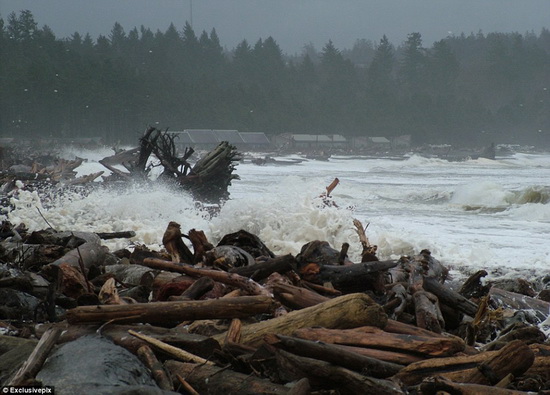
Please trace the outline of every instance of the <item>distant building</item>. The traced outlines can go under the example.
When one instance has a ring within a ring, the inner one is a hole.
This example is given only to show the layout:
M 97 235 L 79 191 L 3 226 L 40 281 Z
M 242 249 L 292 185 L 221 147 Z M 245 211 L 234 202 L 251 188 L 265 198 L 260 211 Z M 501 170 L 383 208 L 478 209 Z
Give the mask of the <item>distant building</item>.
M 272 148 L 272 144 L 266 135 L 260 132 L 252 132 L 242 133 L 236 130 L 193 129 L 187 129 L 182 131 L 170 131 L 169 133 L 177 136 L 175 143 L 178 148 L 183 149 L 186 147 L 191 147 L 195 149 L 210 149 L 215 148 L 221 141 L 226 141 L 235 146 L 240 150 L 268 150 Z
M 410 149 L 411 145 L 411 135 L 400 135 L 402 136 L 397 136 L 392 139 L 392 148 L 397 150 L 401 150 Z
M 251 148 L 258 149 L 262 149 L 266 148 L 270 149 L 273 148 L 273 145 L 269 139 L 264 133 L 258 132 L 241 132 L 240 135 L 246 145 Z
M 306 150 L 336 148 L 344 148 L 348 146 L 348 140 L 343 136 L 339 134 L 333 134 L 329 135 L 321 134 L 284 134 L 276 137 L 276 145 L 286 149 L 301 149 Z
M 388 150 L 392 148 L 391 141 L 385 137 L 373 137 L 359 136 L 353 138 L 352 144 L 354 149 L 357 149 L 369 151 L 377 151 Z
M 369 146 L 373 148 L 385 148 L 383 149 L 391 148 L 391 141 L 385 137 L 368 137 L 370 143 Z

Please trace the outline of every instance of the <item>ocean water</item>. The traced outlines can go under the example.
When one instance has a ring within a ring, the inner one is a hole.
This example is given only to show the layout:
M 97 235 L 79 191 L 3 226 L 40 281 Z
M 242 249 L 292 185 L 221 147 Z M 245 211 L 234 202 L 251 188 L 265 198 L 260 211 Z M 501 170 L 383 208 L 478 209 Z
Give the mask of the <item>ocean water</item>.
M 214 244 L 226 234 L 243 229 L 255 234 L 276 254 L 297 254 L 305 243 L 314 240 L 325 240 L 338 250 L 344 242 L 350 243 L 349 258 L 359 262 L 361 246 L 353 224 L 354 217 L 368 226 L 366 232 L 371 243 L 377 245 L 379 259 L 394 259 L 404 255 L 414 255 L 425 249 L 449 268 L 454 279 L 461 279 L 480 269 L 488 270 L 488 280 L 520 277 L 533 281 L 550 274 L 550 155 L 517 153 L 509 157 L 451 162 L 445 160 L 412 156 L 404 159 L 333 156 L 329 161 L 306 160 L 294 165 L 256 165 L 249 162 L 240 163 L 235 170 L 241 179 L 234 181 L 230 189 L 231 199 L 225 203 L 217 216 L 211 217 L 183 192 L 166 186 L 129 185 L 122 188 L 98 188 L 88 193 L 73 192 L 53 193 L 43 196 L 28 192 L 21 192 L 12 198 L 13 209 L 1 216 L 15 224 L 23 222 L 32 230 L 48 228 L 47 222 L 56 229 L 103 232 L 132 230 L 136 232 L 136 238 L 104 242 L 112 250 L 139 244 L 161 249 L 161 238 L 169 221 L 179 222 L 184 232 L 193 229 L 203 230 Z M 79 156 L 89 160 L 76 170 L 82 175 L 105 169 L 96 161 L 111 154 L 110 150 L 85 151 L 67 149 L 63 155 L 68 158 Z M 320 196 L 336 177 L 341 181 L 331 195 L 333 205 L 326 206 Z M 275 158 L 283 160 L 299 156 Z

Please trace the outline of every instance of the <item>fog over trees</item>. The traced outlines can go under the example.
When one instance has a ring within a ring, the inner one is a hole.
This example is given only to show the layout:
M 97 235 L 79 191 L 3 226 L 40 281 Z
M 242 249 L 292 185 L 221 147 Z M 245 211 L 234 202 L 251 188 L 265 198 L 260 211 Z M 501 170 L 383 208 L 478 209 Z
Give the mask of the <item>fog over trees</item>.
M 229 51 L 223 49 L 216 31 L 196 33 L 188 23 L 182 27 L 170 25 L 166 31 L 152 31 L 144 25 L 127 32 L 116 22 L 111 31 L 94 39 L 89 35 L 76 32 L 68 39 L 58 39 L 47 25 L 40 28 L 29 10 L 0 19 L 0 133 L 6 137 L 102 137 L 107 141 L 135 142 L 148 125 L 171 130 L 198 128 L 265 132 L 269 134 L 290 133 L 318 133 L 391 137 L 410 133 L 414 143 L 449 143 L 463 145 L 482 145 L 490 142 L 550 145 L 550 31 L 519 33 L 483 33 L 445 37 L 428 48 L 424 46 L 421 32 L 412 32 L 400 43 L 392 43 L 384 36 L 373 40 L 359 39 L 351 49 L 339 49 L 329 40 L 321 49 L 307 43 L 300 56 L 288 56 L 281 51 L 275 37 L 260 38 L 255 42 L 243 41 Z

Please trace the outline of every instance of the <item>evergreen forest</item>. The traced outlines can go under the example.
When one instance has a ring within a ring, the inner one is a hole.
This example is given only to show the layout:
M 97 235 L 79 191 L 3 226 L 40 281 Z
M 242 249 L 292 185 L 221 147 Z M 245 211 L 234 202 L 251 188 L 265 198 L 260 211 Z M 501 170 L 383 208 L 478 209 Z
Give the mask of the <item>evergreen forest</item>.
M 215 29 L 198 33 L 188 23 L 178 28 L 172 24 L 164 31 L 153 31 L 143 26 L 127 31 L 117 22 L 109 32 L 94 39 L 88 34 L 76 32 L 67 38 L 59 39 L 48 26 L 39 27 L 30 10 L 0 18 L 0 133 L 2 137 L 36 138 L 41 137 L 71 138 L 100 136 L 107 142 L 133 142 L 150 125 L 167 130 L 200 129 L 236 129 L 243 132 L 256 131 L 270 135 L 286 133 L 339 134 L 347 136 L 393 136 L 410 135 L 414 144 L 447 143 L 458 145 L 484 145 L 490 142 L 550 146 L 550 31 L 519 33 L 473 33 L 445 37 L 429 46 L 425 45 L 421 33 L 412 31 L 401 43 L 391 43 L 386 37 L 357 40 L 351 49 L 338 49 L 330 40 L 320 49 L 306 43 L 301 54 L 285 55 L 274 37 L 260 38 L 255 42 L 242 41 L 234 49 L 223 48 Z

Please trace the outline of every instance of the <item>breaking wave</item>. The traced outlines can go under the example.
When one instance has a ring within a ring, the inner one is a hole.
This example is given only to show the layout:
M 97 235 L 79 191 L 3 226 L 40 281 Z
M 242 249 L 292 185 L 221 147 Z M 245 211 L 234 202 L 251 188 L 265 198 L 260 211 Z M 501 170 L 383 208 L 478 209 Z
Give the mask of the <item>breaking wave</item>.
M 547 182 L 550 172 L 550 155 L 518 154 L 504 159 L 455 162 L 417 156 L 396 160 L 380 158 L 332 158 L 328 161 L 304 161 L 296 166 L 259 166 L 249 163 L 240 163 L 236 172 L 242 177 L 230 187 L 231 197 L 214 217 L 200 207 L 184 192 L 158 183 L 109 187 L 100 182 L 94 188 L 54 190 L 47 194 L 21 190 L 10 198 L 11 212 L 0 214 L 0 219 L 8 219 L 14 224 L 24 223 L 32 230 L 48 228 L 46 220 L 57 230 L 78 230 L 96 232 L 135 231 L 137 236 L 130 240 L 110 240 L 104 243 L 112 250 L 130 246 L 135 242 L 159 249 L 168 222 L 175 221 L 181 224 L 184 233 L 193 228 L 204 231 L 210 241 L 216 244 L 223 235 L 243 229 L 258 235 L 275 254 L 298 253 L 304 244 L 316 239 L 325 240 L 338 250 L 345 241 L 350 244 L 350 259 L 358 262 L 361 247 L 353 225 L 353 218 L 358 218 L 365 226 L 369 223 L 367 234 L 372 244 L 378 245 L 379 259 L 389 259 L 418 253 L 422 249 L 429 249 L 435 257 L 452 269 L 464 273 L 486 268 L 494 278 L 522 274 L 528 279 L 547 274 L 550 255 L 548 244 L 550 215 L 550 189 Z M 101 152 L 66 151 L 67 158 L 84 157 L 88 160 L 78 169 L 79 175 L 105 170 L 97 161 L 111 153 L 108 149 Z M 332 194 L 336 206 L 325 206 L 319 196 L 336 176 L 341 181 Z
M 465 210 L 470 211 L 493 212 L 499 212 L 516 208 L 525 205 L 547 205 L 550 201 L 550 187 L 542 186 L 531 186 L 516 190 L 510 190 L 494 182 L 477 182 L 475 183 L 461 186 L 454 191 L 451 198 L 450 203 L 454 205 L 459 205 Z
M 345 242 L 360 244 L 353 228 L 352 210 L 324 204 L 323 200 L 306 192 L 288 194 L 289 185 L 280 193 L 274 193 L 267 196 L 252 194 L 247 198 L 239 198 L 227 201 L 213 217 L 184 192 L 176 188 L 156 183 L 152 184 L 134 184 L 121 187 L 100 187 L 84 192 L 69 189 L 64 192 L 41 193 L 22 190 L 10 198 L 12 209 L 0 217 L 8 220 L 15 225 L 23 223 L 32 231 L 52 227 L 56 230 L 102 232 L 134 231 L 137 235 L 131 240 L 109 240 L 104 243 L 111 249 L 124 248 L 135 241 L 152 247 L 160 247 L 162 236 L 169 222 L 174 221 L 180 224 L 184 233 L 193 228 L 203 230 L 212 242 L 216 243 L 225 235 L 242 229 L 258 235 L 275 254 L 298 253 L 303 244 L 316 239 L 328 241 L 334 248 L 339 248 Z M 300 186 L 293 178 L 288 183 Z

